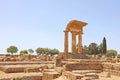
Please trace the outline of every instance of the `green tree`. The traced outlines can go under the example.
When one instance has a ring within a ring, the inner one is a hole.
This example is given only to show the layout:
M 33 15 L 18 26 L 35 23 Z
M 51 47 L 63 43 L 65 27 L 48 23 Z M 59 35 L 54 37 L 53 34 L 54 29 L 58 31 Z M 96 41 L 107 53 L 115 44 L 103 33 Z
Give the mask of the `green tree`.
M 98 44 L 98 55 L 97 53 L 98 57 L 101 57 L 105 54 L 101 53 L 103 52 L 103 45 L 102 42 L 99 46 Z
M 96 43 L 92 43 L 88 46 L 89 54 L 97 55 L 98 53 L 98 47 Z
M 32 49 L 28 49 L 28 51 L 30 54 L 34 53 L 34 50 Z
M 59 50 L 54 48 L 55 49 L 51 49 L 50 52 L 51 57 L 52 56 L 58 54 L 59 54 Z
M 120 58 L 120 54 L 119 55 L 118 53 L 117 58 Z
M 103 44 L 101 43 L 102 44 L 98 45 L 98 50 L 99 54 L 102 54 L 103 50 Z
M 7 52 L 12 54 L 17 52 L 18 50 L 19 49 L 15 46 L 9 46 L 11 47 L 7 48 Z
M 105 36 L 103 39 L 103 43 L 101 44 L 103 44 L 102 48 L 103 52 L 101 53 L 106 54 L 107 50 L 106 40 Z
M 37 48 L 36 51 L 37 54 L 39 55 L 44 54 L 44 48 Z
M 107 50 L 106 57 L 108 57 L 115 58 L 117 55 L 117 51 L 115 50 L 110 49 L 112 50 Z
M 50 54 L 50 50 L 52 49 L 46 48 L 42 49 L 44 50 L 43 53 L 47 55 Z
M 28 54 L 28 51 L 26 50 L 22 50 L 21 49 L 20 54 Z
M 87 45 L 84 45 L 83 48 L 83 52 L 84 54 L 88 54 L 89 52 Z

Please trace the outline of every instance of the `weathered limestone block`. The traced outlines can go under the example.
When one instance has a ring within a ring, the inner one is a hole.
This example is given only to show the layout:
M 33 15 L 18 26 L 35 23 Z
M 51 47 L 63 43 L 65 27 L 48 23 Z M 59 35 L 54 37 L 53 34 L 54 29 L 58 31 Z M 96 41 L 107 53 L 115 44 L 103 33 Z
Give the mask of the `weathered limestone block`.
M 77 74 L 70 71 L 65 71 L 65 73 L 64 71 L 62 75 L 66 76 L 67 78 L 71 80 L 75 80 L 80 79 L 84 77 L 85 76 L 81 74 Z
M 42 71 L 43 73 L 45 69 L 48 69 L 48 66 L 46 65 L 42 66 L 40 68 L 41 73 Z
M 99 77 L 99 75 L 95 73 L 88 73 L 84 75 L 86 76 L 84 77 L 93 77 L 94 79 L 98 79 Z
M 36 61 L 37 59 L 36 58 L 32 58 L 31 61 Z
M 61 75 L 57 72 L 43 72 L 43 75 L 42 80 L 52 80 L 57 78 Z
M 62 66 L 61 59 L 57 57 L 55 59 L 55 67 L 61 67 Z
M 102 70 L 103 69 L 102 64 L 89 62 L 83 62 L 79 63 L 68 63 L 64 65 L 64 69 L 67 71 L 78 70 Z
M 11 61 L 11 58 L 10 57 L 6 57 L 5 56 L 4 61 Z
M 100 70 L 72 70 L 73 73 L 81 74 L 92 73 L 100 73 L 102 71 Z
M 3 67 L 2 70 L 3 72 L 8 73 L 14 73 L 23 72 L 24 70 L 25 69 L 21 67 L 17 68 L 19 67 Z
M 15 58 L 10 58 L 10 61 L 17 61 L 17 59 Z
M 84 77 L 81 79 L 79 80 L 98 80 L 100 79 L 96 79 L 93 77 Z
M 0 61 L 4 61 L 4 58 L 0 58 Z
M 49 69 L 54 69 L 54 64 L 48 64 L 47 67 Z
M 103 64 L 103 68 L 108 69 L 113 69 L 113 64 L 111 63 L 106 63 L 108 62 L 104 63 Z
M 64 60 L 65 58 L 66 57 L 64 52 L 60 52 L 58 55 L 59 58 Z
M 37 75 L 35 76 L 26 76 L 21 79 L 22 80 L 42 80 L 42 77 Z M 16 80 L 17 80 L 17 79 L 16 78 Z
M 120 76 L 120 71 L 109 69 L 105 69 L 104 71 L 109 73 L 113 75 Z
M 54 72 L 56 70 L 54 69 L 44 69 L 44 72 Z
M 114 64 L 113 67 L 114 70 L 120 71 L 120 65 Z
M 4 56 L 9 57 L 11 56 L 11 54 L 7 54 Z
M 103 72 L 99 75 L 102 77 L 107 77 L 107 78 L 111 77 L 111 73 L 109 72 Z
M 1 80 L 13 80 L 8 78 L 2 78 L 4 79 L 0 79 Z
M 45 61 L 47 60 L 47 55 L 40 55 L 39 58 L 40 60 Z
M 61 74 L 62 74 L 63 70 L 64 71 L 62 67 L 55 67 L 55 71 L 56 71 Z
M 21 59 L 26 60 L 31 60 L 32 58 L 32 56 L 28 54 L 21 54 L 20 57 Z
M 113 75 L 120 76 L 120 71 L 114 70 L 110 70 L 110 73 Z
M 27 68 L 23 71 L 26 73 L 33 72 L 40 72 L 40 69 L 38 68 Z
M 17 73 L 13 73 L 11 74 L 3 74 L 5 75 L 1 74 L 0 75 L 0 80 L 42 80 L 42 73 L 19 73 L 15 74 Z

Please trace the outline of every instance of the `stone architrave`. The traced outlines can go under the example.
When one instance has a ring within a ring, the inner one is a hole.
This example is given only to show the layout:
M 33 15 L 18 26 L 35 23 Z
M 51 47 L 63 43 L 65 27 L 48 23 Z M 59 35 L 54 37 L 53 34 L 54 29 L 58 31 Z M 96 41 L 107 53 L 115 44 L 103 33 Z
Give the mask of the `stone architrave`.
M 67 25 L 66 29 L 64 31 L 65 35 L 64 38 L 65 36 L 64 41 L 64 48 L 65 58 L 67 58 L 68 50 L 68 32 L 71 32 L 72 36 L 72 54 L 76 54 L 76 53 L 82 54 L 82 37 L 83 31 L 83 27 L 87 25 L 88 23 L 83 22 L 81 21 L 75 20 L 71 20 Z M 78 34 L 78 51 L 77 53 L 76 47 L 76 37 Z

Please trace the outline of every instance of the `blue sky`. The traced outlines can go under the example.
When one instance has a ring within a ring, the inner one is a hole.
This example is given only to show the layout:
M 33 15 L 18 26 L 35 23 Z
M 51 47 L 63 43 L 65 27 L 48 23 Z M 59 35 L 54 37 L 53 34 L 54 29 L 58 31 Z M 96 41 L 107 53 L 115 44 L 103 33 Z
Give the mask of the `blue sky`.
M 19 51 L 23 49 L 27 49 L 31 48 L 35 50 L 36 48 L 41 47 L 56 48 L 60 50 L 62 53 L 64 46 L 64 33 L 63 31 L 70 20 L 78 20 L 83 21 L 88 23 L 88 25 L 84 28 L 83 41 L 83 45 L 88 45 L 93 42 L 95 42 L 99 45 L 102 41 L 103 37 L 106 37 L 107 43 L 107 48 L 110 49 L 114 49 L 118 51 L 119 54 L 120 52 L 120 37 L 119 39 L 120 33 L 120 4 L 120 0 L 0 0 L 0 53 L 6 53 L 6 48 L 7 48 L 12 45 L 14 45 L 18 47 Z M 69 46 L 71 43 L 71 37 L 69 34 Z M 69 47 L 69 51 L 70 49 L 72 47 Z

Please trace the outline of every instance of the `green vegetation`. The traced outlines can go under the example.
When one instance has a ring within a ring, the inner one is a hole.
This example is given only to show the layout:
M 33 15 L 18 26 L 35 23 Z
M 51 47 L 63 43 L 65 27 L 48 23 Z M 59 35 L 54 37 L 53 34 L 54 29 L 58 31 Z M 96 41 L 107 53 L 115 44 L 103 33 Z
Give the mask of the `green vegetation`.
M 32 49 L 28 49 L 28 52 L 31 54 L 35 53 L 34 52 L 34 50 Z
M 44 48 L 37 48 L 36 51 L 37 54 L 40 55 L 44 54 L 49 55 L 54 55 L 59 53 L 59 50 L 58 49 L 54 49 Z
M 44 54 L 44 48 L 37 48 L 36 51 L 37 54 L 39 55 Z
M 106 57 L 108 57 L 115 58 L 117 55 L 117 51 L 115 50 L 107 50 Z
M 26 50 L 22 50 L 21 49 L 20 54 L 28 54 L 28 51 Z
M 98 44 L 94 42 L 89 44 L 88 46 L 86 45 L 83 46 L 83 53 L 86 54 L 91 55 L 95 55 L 96 56 L 97 55 L 99 57 L 103 57 L 101 56 L 114 58 L 117 56 L 117 58 L 120 58 L 120 54 L 117 55 L 117 51 L 116 50 L 112 50 L 111 48 L 111 50 L 107 50 L 106 39 L 105 37 L 104 37 L 101 44 L 99 46 Z M 59 53 L 59 50 L 54 48 L 55 49 L 45 48 L 40 48 L 40 47 L 36 49 L 35 52 L 39 55 L 52 55 L 50 56 L 55 55 Z M 17 52 L 18 50 L 19 49 L 15 46 L 9 46 L 11 47 L 7 48 L 7 52 L 12 54 Z M 26 50 L 22 50 L 21 49 L 20 54 L 29 54 L 27 53 L 33 54 L 34 52 L 34 50 L 33 49 L 30 49 Z
M 89 44 L 89 46 L 84 45 L 83 49 L 83 53 L 91 55 L 99 55 L 97 56 L 102 57 L 104 55 L 105 56 L 106 55 L 107 47 L 106 42 L 106 38 L 104 37 L 102 42 L 99 46 L 98 44 L 94 42 Z
M 103 52 L 101 53 L 106 54 L 107 49 L 106 44 L 106 38 L 104 36 L 103 40 L 103 44 L 102 42 L 103 45 L 102 48 Z
M 51 51 L 50 49 L 50 53 L 51 57 L 53 55 L 55 55 L 59 53 L 59 50 L 57 49 L 52 49 Z
M 11 47 L 7 48 L 7 52 L 12 54 L 17 52 L 18 50 L 19 49 L 15 46 L 9 46 Z
M 117 58 L 120 58 L 120 54 L 119 55 L 118 53 Z
M 96 55 L 100 52 L 98 52 L 98 47 L 96 43 L 92 43 L 88 46 L 89 54 L 93 54 Z

